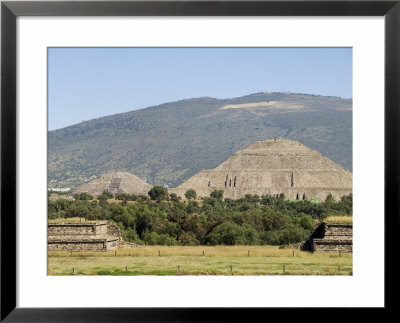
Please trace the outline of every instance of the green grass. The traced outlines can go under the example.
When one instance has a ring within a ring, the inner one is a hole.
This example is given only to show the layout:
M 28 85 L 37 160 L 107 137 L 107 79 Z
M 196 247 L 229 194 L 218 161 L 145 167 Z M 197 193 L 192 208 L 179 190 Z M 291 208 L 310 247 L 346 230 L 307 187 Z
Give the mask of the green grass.
M 118 250 L 117 255 L 113 252 L 109 253 L 100 252 L 84 253 L 73 253 L 72 257 L 69 253 L 49 253 L 48 264 L 48 275 L 54 275 L 196 275 L 339 275 L 352 275 L 352 254 L 318 253 L 303 252 L 298 250 L 279 249 L 275 246 L 251 246 L 183 247 L 148 246 L 143 248 Z M 162 256 L 157 256 L 159 251 Z M 204 250 L 206 255 L 201 255 Z

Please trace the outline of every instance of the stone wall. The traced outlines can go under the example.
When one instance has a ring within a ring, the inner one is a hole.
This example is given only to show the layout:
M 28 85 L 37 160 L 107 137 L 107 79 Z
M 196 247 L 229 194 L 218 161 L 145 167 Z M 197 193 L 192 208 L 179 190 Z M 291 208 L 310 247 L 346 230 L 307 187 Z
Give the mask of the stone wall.
M 55 223 L 48 224 L 48 235 L 51 236 L 89 236 L 87 235 L 106 236 L 107 234 L 107 228 L 110 224 L 107 222 L 99 222 L 93 223 L 87 222 L 89 223 L 59 223 L 55 224 Z
M 114 224 L 108 221 L 87 223 L 48 223 L 48 251 L 110 251 L 118 248 L 122 240 L 119 228 Z
M 309 240 L 305 242 L 302 249 L 311 251 L 316 252 L 352 252 L 352 224 L 328 223 L 323 222 L 316 227 Z
M 96 231 L 95 226 L 96 225 L 88 224 L 67 224 L 61 223 L 63 224 L 48 224 L 48 234 L 49 236 L 53 236 L 80 235 L 94 235 Z
M 319 239 L 314 239 L 313 242 L 313 250 L 311 251 L 318 252 L 347 252 L 351 253 L 352 251 L 352 243 L 351 241 L 343 240 L 337 240 L 333 239 L 329 240 Z
M 122 242 L 122 237 L 121 232 L 118 226 L 117 226 L 113 223 L 112 222 L 108 222 L 107 229 L 107 236 L 112 237 L 116 239 L 121 242 Z
M 106 251 L 110 251 L 118 249 L 118 248 L 120 245 L 120 240 L 116 239 L 116 240 L 109 239 L 111 240 L 107 240 L 106 245 Z
M 94 241 L 89 241 L 85 242 L 81 241 L 48 241 L 48 251 L 106 251 L 106 240 L 98 241 L 92 240 Z

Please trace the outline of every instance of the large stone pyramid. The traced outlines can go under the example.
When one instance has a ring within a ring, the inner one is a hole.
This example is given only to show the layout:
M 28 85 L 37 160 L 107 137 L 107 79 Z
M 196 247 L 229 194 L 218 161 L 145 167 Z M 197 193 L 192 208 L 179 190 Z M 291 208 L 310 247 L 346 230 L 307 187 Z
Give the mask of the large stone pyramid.
M 127 172 L 109 172 L 109 173 L 102 175 L 99 177 L 88 183 L 83 184 L 76 189 L 76 193 L 86 192 L 93 195 L 101 195 L 105 189 L 113 193 L 143 194 L 147 195 L 152 186 L 146 182 L 135 175 Z
M 195 189 L 198 195 L 203 197 L 208 196 L 214 190 L 224 190 L 224 197 L 236 199 L 248 194 L 256 194 L 260 196 L 267 194 L 276 195 L 284 193 L 287 199 L 317 199 L 324 200 L 330 192 L 336 200 L 352 192 L 352 174 L 316 151 L 310 149 L 299 142 L 283 139 L 270 139 L 257 142 L 238 152 L 214 169 L 201 171 L 171 191 L 182 197 L 187 189 Z

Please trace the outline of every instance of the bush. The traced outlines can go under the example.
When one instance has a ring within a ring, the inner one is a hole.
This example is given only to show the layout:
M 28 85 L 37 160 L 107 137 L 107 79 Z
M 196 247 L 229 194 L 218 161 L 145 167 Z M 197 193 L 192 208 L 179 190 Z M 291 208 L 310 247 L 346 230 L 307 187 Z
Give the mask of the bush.
M 326 204 L 331 204 L 335 202 L 335 201 L 331 193 L 329 193 L 326 198 L 325 201 Z
M 210 193 L 210 196 L 216 199 L 222 200 L 223 196 L 223 192 L 224 194 L 223 190 L 214 190 L 214 191 Z
M 261 234 L 261 239 L 264 244 L 275 245 L 281 245 L 286 244 L 297 243 L 305 240 L 309 238 L 309 232 L 302 228 L 291 226 L 293 227 L 283 229 L 279 231 L 267 231 Z
M 176 193 L 171 193 L 170 196 L 171 201 L 175 202 L 179 202 L 180 198 L 181 197 L 178 197 Z
M 255 195 L 250 194 L 246 194 L 243 199 L 244 201 L 248 202 L 259 203 L 260 201 L 260 197 L 258 195 L 254 194 Z
M 159 201 L 164 200 L 168 200 L 168 189 L 162 186 L 154 186 L 148 193 L 148 194 L 152 200 L 156 200 Z
M 261 198 L 260 204 L 263 205 L 271 205 L 273 203 L 274 199 L 272 196 L 273 195 L 262 195 Z
M 141 244 L 142 242 L 139 237 L 139 236 L 136 231 L 132 228 L 129 227 L 129 228 L 121 230 L 121 232 L 122 236 L 125 241 L 132 242 L 136 243 Z
M 207 237 L 211 245 L 217 245 L 221 244 L 230 245 L 243 245 L 248 244 L 250 245 L 259 243 L 259 239 L 257 231 L 247 225 L 241 226 L 235 223 L 225 222 L 215 227 L 212 231 Z
M 159 234 L 155 232 L 146 232 L 143 239 L 146 244 L 149 245 L 167 245 L 171 246 L 173 245 L 177 245 L 177 240 L 171 237 L 167 234 Z
M 186 212 L 190 214 L 196 213 L 198 210 L 198 206 L 199 206 L 197 201 L 189 201 L 188 205 L 186 207 Z
M 190 200 L 190 199 L 194 199 L 198 196 L 197 195 L 196 191 L 192 189 L 188 189 L 185 193 L 185 197 Z
M 299 225 L 304 229 L 308 231 L 310 231 L 314 228 L 316 223 L 310 215 L 302 214 L 299 220 Z
M 192 232 L 185 232 L 181 234 L 179 241 L 181 245 L 188 246 L 193 246 L 200 245 L 200 243 L 198 239 L 197 241 L 196 235 Z
M 112 193 L 107 190 L 104 190 L 102 194 L 102 196 L 106 197 L 108 199 L 112 199 L 114 196 Z
M 85 192 L 82 192 L 84 193 L 76 194 L 74 195 L 74 199 L 77 200 L 93 200 L 93 196 Z

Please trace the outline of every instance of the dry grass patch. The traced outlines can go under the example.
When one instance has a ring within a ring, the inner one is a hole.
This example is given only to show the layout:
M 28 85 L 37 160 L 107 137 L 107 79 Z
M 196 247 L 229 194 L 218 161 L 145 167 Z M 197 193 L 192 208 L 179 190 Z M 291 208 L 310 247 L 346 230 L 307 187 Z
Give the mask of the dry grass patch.
M 85 218 L 75 217 L 71 217 L 73 218 L 68 218 L 52 219 L 48 219 L 48 223 L 88 223 L 99 222 L 99 220 L 86 220 Z
M 235 104 L 225 105 L 220 109 L 247 109 L 263 107 L 267 107 L 270 109 L 303 109 L 304 105 L 288 101 L 269 101 L 267 102 L 246 103 L 240 104 Z
M 340 223 L 351 224 L 353 222 L 352 217 L 353 216 L 328 216 L 324 221 L 324 222 L 329 223 Z

